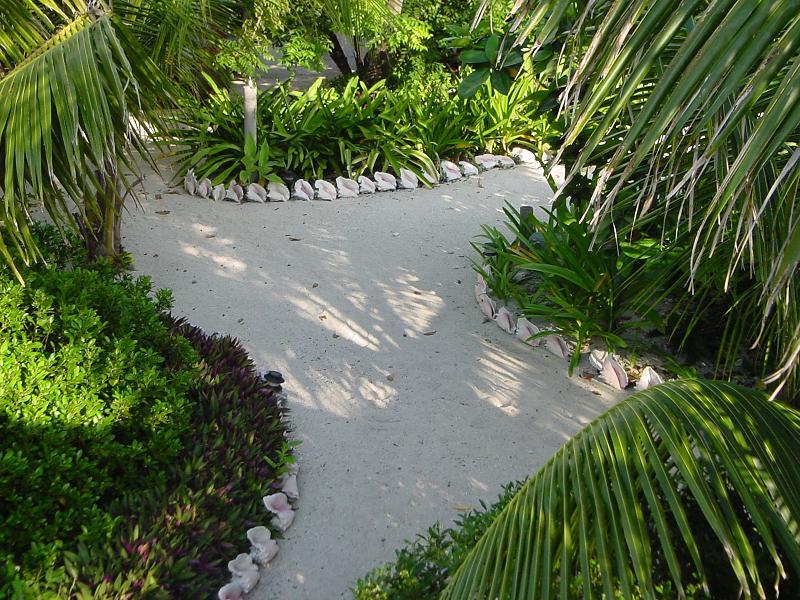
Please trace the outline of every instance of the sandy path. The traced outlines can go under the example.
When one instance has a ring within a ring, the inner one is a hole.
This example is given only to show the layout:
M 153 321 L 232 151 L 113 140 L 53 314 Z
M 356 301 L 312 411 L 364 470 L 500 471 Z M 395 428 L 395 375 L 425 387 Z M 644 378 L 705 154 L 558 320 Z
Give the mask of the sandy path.
M 529 349 L 482 318 L 474 300 L 470 241 L 484 223 L 499 223 L 504 201 L 535 203 L 549 198 L 549 188 L 534 170 L 521 167 L 430 190 L 392 193 L 339 201 L 236 206 L 173 194 L 148 199 L 125 219 L 126 247 L 134 253 L 138 271 L 152 276 L 157 286 L 173 288 L 178 312 L 209 331 L 222 331 L 240 338 L 261 366 L 285 373 L 299 449 L 301 502 L 297 520 L 252 598 L 325 599 L 343 596 L 358 577 L 393 557 L 393 550 L 437 520 L 449 523 L 461 509 L 495 498 L 504 482 L 522 478 L 542 464 L 567 438 L 614 401 L 603 388 L 596 396 L 582 380 L 566 378 L 566 365 L 543 350 Z M 158 178 L 147 179 L 150 193 L 166 188 Z

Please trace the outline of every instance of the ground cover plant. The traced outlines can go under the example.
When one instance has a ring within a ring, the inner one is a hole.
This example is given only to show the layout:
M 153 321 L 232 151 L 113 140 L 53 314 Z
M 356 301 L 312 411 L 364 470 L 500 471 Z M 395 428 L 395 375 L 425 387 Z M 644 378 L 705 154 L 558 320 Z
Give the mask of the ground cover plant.
M 180 173 L 192 167 L 198 177 L 208 177 L 218 184 L 232 179 L 311 179 L 341 175 L 352 177 L 375 170 L 393 170 L 396 174 L 401 167 L 410 168 L 421 177 L 436 171 L 439 160 L 446 158 L 455 160 L 486 151 L 503 152 L 514 146 L 539 148 L 543 140 L 557 135 L 557 125 L 539 109 L 543 99 L 537 79 L 533 75 L 521 77 L 507 96 L 486 88 L 469 102 L 452 97 L 445 100 L 421 94 L 390 90 L 384 81 L 370 87 L 353 77 L 339 90 L 319 80 L 307 91 L 291 91 L 286 84 L 261 92 L 258 103 L 257 144 L 246 144 L 241 124 L 243 119 L 242 101 L 219 87 L 208 100 L 191 106 L 182 120 L 189 128 L 182 127 L 174 133 L 179 144 Z
M 662 328 L 665 315 L 651 309 L 649 302 L 651 295 L 670 288 L 670 279 L 665 277 L 663 263 L 666 258 L 658 241 L 643 236 L 635 242 L 596 245 L 593 233 L 581 223 L 578 209 L 564 202 L 559 202 L 542 216 L 533 213 L 522 215 L 512 206 L 504 208 L 507 223 L 512 235 L 510 240 L 497 228 L 485 226 L 481 241 L 473 244 L 481 257 L 475 267 L 496 297 L 504 301 L 513 299 L 525 317 L 542 324 L 542 336 L 555 332 L 571 340 L 580 351 L 592 341 L 612 351 L 627 347 L 629 343 L 644 345 L 643 338 L 651 336 Z M 570 375 L 581 359 L 581 351 L 573 352 L 570 364 Z
M 116 274 L 108 262 L 81 267 L 82 253 L 65 249 L 52 229 L 44 231 L 37 243 L 54 265 L 25 271 L 24 287 L 5 269 L 0 276 L 0 513 L 0 596 L 14 598 L 75 597 L 199 597 L 227 578 L 226 561 L 245 545 L 244 529 L 267 520 L 260 499 L 292 459 L 278 402 L 236 340 L 212 336 L 164 314 L 171 299 L 165 290 L 153 295 L 148 279 Z
M 515 485 L 489 510 L 469 513 L 454 530 L 431 529 L 427 536 L 398 552 L 396 561 L 371 573 L 357 584 L 354 596 L 360 599 L 408 598 L 538 598 L 561 597 L 710 598 L 795 596 L 800 589 L 800 540 L 796 531 L 800 508 L 795 487 L 800 449 L 796 434 L 800 412 L 768 400 L 763 393 L 724 382 L 687 380 L 663 384 L 626 398 L 571 439 L 525 483 Z

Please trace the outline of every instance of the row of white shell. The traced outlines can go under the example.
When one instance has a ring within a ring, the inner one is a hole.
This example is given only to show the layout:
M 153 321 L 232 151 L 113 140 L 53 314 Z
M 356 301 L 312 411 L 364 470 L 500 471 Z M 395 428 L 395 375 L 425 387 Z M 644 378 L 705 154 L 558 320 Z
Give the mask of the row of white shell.
M 187 174 L 184 180 L 184 188 L 188 194 L 218 201 L 225 200 L 238 203 L 247 202 L 283 202 L 291 200 L 321 200 L 330 201 L 340 198 L 400 189 L 416 189 L 420 183 L 419 178 L 410 170 L 401 167 L 398 178 L 387 172 L 375 171 L 371 179 L 363 175 L 356 180 L 343 177 L 336 177 L 335 184 L 320 178 L 312 183 L 301 178 L 294 182 L 291 190 L 282 182 L 268 182 L 266 188 L 258 183 L 244 185 L 232 180 L 227 188 L 222 184 L 214 185 L 208 177 L 198 181 L 192 168 Z M 476 175 L 482 170 L 513 167 L 516 163 L 510 156 L 483 154 L 475 157 L 475 164 L 462 160 L 458 164 L 445 160 L 441 161 L 438 176 L 430 174 L 426 175 L 426 180 L 438 180 L 431 183 L 451 182 L 461 178 Z
M 251 545 L 250 553 L 240 553 L 227 564 L 232 580 L 218 590 L 218 600 L 240 600 L 256 586 L 260 577 L 259 567 L 266 567 L 277 554 L 279 549 L 277 541 L 272 539 L 270 529 L 265 526 L 257 526 L 247 530 L 246 536 Z M 299 500 L 299 494 L 297 478 L 298 466 L 296 462 L 290 464 L 288 472 L 282 478 L 281 492 L 263 497 L 264 505 L 272 515 L 271 524 L 274 528 L 283 533 L 292 525 L 295 515 L 295 509 L 291 503 Z
M 487 283 L 479 274 L 474 289 L 477 303 L 484 314 L 506 332 L 514 335 L 527 344 L 535 347 L 544 342 L 546 349 L 560 358 L 569 359 L 571 352 L 569 347 L 562 337 L 556 334 L 539 336 L 541 329 L 523 316 L 517 318 L 504 306 L 497 307 L 496 301 L 490 297 Z M 589 363 L 598 371 L 599 377 L 602 381 L 619 390 L 625 390 L 629 384 L 628 374 L 620 363 L 610 352 L 596 349 L 589 353 Z M 661 377 L 651 366 L 646 366 L 640 374 L 635 386 L 636 391 L 647 389 L 663 382 Z

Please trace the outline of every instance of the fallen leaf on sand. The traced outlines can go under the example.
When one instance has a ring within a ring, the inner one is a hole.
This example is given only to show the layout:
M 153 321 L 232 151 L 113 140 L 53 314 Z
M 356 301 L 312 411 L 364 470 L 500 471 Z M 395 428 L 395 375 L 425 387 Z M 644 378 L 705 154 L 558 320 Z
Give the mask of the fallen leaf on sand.
M 300 241 L 303 239 L 301 238 L 291 237 L 290 235 L 289 240 L 290 241 Z
M 170 214 L 171 211 L 167 210 L 162 210 L 158 211 L 155 211 L 155 214 L 162 215 L 166 215 Z
M 319 317 L 320 320 L 324 320 L 328 317 L 324 314 L 320 314 Z
M 436 330 L 432 330 L 432 331 L 425 332 L 421 335 L 427 336 L 431 336 L 435 334 L 436 332 Z

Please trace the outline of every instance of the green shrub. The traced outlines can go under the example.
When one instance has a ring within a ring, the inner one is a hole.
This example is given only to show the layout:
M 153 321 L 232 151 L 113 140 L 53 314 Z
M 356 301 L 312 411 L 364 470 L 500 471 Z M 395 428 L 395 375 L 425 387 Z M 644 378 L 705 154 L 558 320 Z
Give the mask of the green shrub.
M 260 499 L 293 460 L 277 400 L 256 371 L 251 359 L 234 339 L 208 336 L 198 329 L 164 316 L 172 298 L 165 290 L 152 294 L 149 279 L 115 275 L 108 264 L 62 270 L 51 267 L 25 271 L 25 286 L 0 272 L 0 515 L 0 598 L 58 598 L 201 597 L 226 578 L 225 564 L 244 544 L 244 531 L 264 514 Z M 49 229 L 39 233 L 54 263 L 80 258 L 80 253 L 59 246 L 59 236 Z
M 488 240 L 486 245 L 473 244 L 482 255 L 484 263 L 476 265 L 476 269 L 486 280 L 493 293 L 501 299 L 514 299 L 527 317 L 552 324 L 542 335 L 555 331 L 573 340 L 580 348 L 592 338 L 599 338 L 611 349 L 627 345 L 622 333 L 632 329 L 647 330 L 659 325 L 661 319 L 642 301 L 643 289 L 654 294 L 653 287 L 660 277 L 659 266 L 664 251 L 656 241 L 646 238 L 631 242 L 622 239 L 618 244 L 595 245 L 593 234 L 580 220 L 580 216 L 574 208 L 561 201 L 543 220 L 534 214 L 522 218 L 513 206 L 504 209 L 513 238 L 510 242 L 495 228 L 485 226 L 482 238 Z M 580 358 L 580 352 L 574 352 L 570 367 L 570 373 Z
M 109 537 L 114 520 L 98 506 L 104 499 L 133 487 L 163 483 L 163 468 L 176 457 L 188 424 L 186 395 L 193 375 L 192 369 L 166 369 L 163 350 L 170 344 L 170 353 L 191 364 L 192 352 L 185 341 L 174 340 L 147 296 L 149 284 L 146 280 L 113 282 L 96 271 L 79 269 L 69 272 L 49 270 L 30 276 L 27 288 L 6 277 L 0 280 L 0 459 L 0 485 L 5 522 L 0 534 L 0 549 L 13 555 L 24 556 L 35 564 L 52 557 L 53 549 L 69 537 L 93 543 Z
M 305 92 L 290 91 L 286 84 L 260 93 L 258 108 L 258 147 L 244 145 L 242 100 L 218 88 L 205 103 L 188 106 L 183 117 L 188 127 L 177 129 L 174 134 L 181 144 L 179 173 L 193 167 L 199 177 L 209 177 L 217 184 L 233 179 L 311 179 L 344 175 L 351 177 L 376 170 L 393 170 L 396 174 L 402 166 L 408 168 L 424 179 L 426 173 L 436 172 L 436 163 L 443 158 L 458 160 L 484 151 L 503 152 L 515 145 L 533 147 L 558 132 L 539 108 L 546 95 L 540 93 L 535 76 L 525 75 L 518 79 L 509 95 L 503 96 L 485 87 L 470 103 L 438 93 L 428 94 L 423 86 L 409 84 L 407 88 L 392 91 L 383 80 L 370 88 L 354 77 L 340 90 L 324 86 L 321 79 Z

